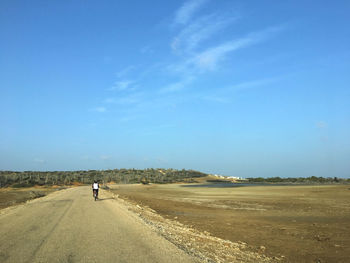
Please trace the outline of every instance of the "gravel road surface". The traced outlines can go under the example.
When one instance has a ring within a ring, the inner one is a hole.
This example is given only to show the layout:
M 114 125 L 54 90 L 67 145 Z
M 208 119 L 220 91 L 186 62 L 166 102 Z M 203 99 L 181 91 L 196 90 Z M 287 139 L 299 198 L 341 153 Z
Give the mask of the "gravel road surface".
M 184 262 L 196 262 L 177 247 L 154 232 L 140 221 L 135 215 L 130 212 L 118 201 L 110 197 L 109 193 L 102 190 L 100 194 L 100 200 L 94 202 L 90 187 L 78 187 L 59 191 L 42 198 L 14 207 L 7 208 L 0 211 L 0 262 L 100 262 Z

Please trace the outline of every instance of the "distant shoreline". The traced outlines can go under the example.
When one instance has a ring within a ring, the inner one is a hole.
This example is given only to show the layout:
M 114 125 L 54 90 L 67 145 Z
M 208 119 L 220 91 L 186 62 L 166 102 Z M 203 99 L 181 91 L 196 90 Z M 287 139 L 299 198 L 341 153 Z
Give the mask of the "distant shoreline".
M 254 186 L 252 187 L 259 186 L 314 186 L 321 185 L 319 186 L 332 185 L 346 185 L 350 184 L 349 182 L 333 183 L 319 183 L 315 182 L 303 183 L 283 182 L 273 183 L 244 183 L 236 182 L 238 183 L 228 182 L 207 182 L 209 183 L 205 183 L 195 184 L 197 183 L 189 184 L 185 184 L 180 186 L 183 187 L 199 187 L 216 188 L 220 188 L 249 187 Z

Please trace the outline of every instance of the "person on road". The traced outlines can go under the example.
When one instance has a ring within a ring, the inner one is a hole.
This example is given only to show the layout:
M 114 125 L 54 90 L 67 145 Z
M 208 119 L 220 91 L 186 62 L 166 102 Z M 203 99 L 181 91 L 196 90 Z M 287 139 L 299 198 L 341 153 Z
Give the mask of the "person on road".
M 92 185 L 93 195 L 93 197 L 96 190 L 96 197 L 98 197 L 99 185 L 96 179 Z

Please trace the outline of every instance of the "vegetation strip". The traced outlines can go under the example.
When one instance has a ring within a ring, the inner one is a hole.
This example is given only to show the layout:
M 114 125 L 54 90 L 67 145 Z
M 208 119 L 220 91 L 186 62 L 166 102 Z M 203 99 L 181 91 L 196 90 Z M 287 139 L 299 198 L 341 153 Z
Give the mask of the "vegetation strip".
M 142 170 L 132 169 L 116 169 L 112 170 L 99 170 L 77 171 L 54 171 L 50 172 L 30 171 L 19 172 L 15 171 L 0 171 L 0 188 L 9 186 L 18 187 L 28 187 L 36 185 L 71 185 L 74 183 L 89 184 L 96 180 L 100 181 L 102 183 L 108 183 L 112 182 L 119 183 L 142 183 L 146 184 L 151 183 L 160 183 L 187 182 L 191 182 L 195 178 L 204 177 L 208 175 L 201 172 L 190 170 L 158 169 L 146 169 Z

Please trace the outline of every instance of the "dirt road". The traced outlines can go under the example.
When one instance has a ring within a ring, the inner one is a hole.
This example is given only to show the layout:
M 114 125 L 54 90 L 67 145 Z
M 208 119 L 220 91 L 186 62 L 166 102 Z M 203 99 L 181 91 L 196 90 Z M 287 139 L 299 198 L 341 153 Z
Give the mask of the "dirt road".
M 90 187 L 79 187 L 60 191 L 20 206 L 5 209 L 0 212 L 0 262 L 127 262 L 195 262 L 190 257 L 171 243 L 158 235 L 145 225 L 122 205 L 113 199 L 103 190 L 100 194 L 100 200 L 95 202 L 92 197 Z

